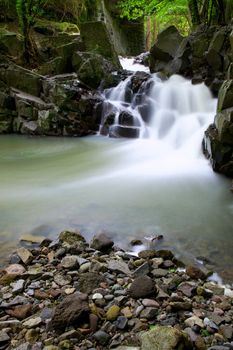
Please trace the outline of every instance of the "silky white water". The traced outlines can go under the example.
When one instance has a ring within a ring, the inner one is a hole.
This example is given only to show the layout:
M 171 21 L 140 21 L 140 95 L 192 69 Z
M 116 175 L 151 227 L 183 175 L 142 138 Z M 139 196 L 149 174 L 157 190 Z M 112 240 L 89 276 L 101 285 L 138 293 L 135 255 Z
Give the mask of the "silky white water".
M 3 260 L 16 244 L 21 234 L 30 233 L 54 237 L 63 229 L 79 229 L 89 239 L 94 233 L 104 230 L 110 233 L 116 242 L 125 247 L 132 238 L 141 238 L 161 234 L 165 236 L 163 246 L 174 250 L 183 259 L 205 256 L 209 259 L 214 269 L 227 279 L 232 279 L 232 262 L 233 198 L 229 190 L 230 181 L 214 173 L 201 151 L 201 142 L 204 131 L 213 120 L 216 103 L 204 85 L 192 86 L 188 81 L 176 76 L 163 83 L 156 76 L 146 100 L 150 105 L 152 116 L 150 124 L 145 126 L 147 132 L 144 138 L 134 140 L 122 139 L 113 139 L 101 136 L 82 138 L 54 138 L 15 136 L 0 136 L 0 219 L 1 259 Z M 128 103 L 127 107 L 137 116 L 139 105 Z M 117 97 L 114 102 L 118 108 L 122 108 L 123 98 Z

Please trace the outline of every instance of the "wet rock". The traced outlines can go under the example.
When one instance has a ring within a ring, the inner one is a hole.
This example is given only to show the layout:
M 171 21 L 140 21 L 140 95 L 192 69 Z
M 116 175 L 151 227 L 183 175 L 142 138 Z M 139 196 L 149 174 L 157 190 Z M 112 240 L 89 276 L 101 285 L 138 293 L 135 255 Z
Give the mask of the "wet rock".
M 109 137 L 116 138 L 139 138 L 140 134 L 140 128 L 138 127 L 133 127 L 117 125 L 112 125 L 114 126 L 110 126 L 109 131 Z
M 36 342 L 39 338 L 40 334 L 38 330 L 36 329 L 29 329 L 25 335 L 25 340 L 31 344 L 37 343 Z
M 160 350 L 166 349 L 167 350 L 188 350 L 193 348 L 186 335 L 182 332 L 174 328 L 170 327 L 168 327 L 156 326 L 155 328 L 149 331 L 142 334 L 141 339 L 142 345 L 141 349 L 144 350 L 149 350 L 153 349 Z
M 113 247 L 114 243 L 111 238 L 106 235 L 107 234 L 102 233 L 101 234 L 94 236 L 90 244 L 90 247 L 94 249 L 98 250 L 102 252 L 104 252 L 108 251 Z
M 154 320 L 158 313 L 158 308 L 150 307 L 146 307 L 145 310 L 144 308 L 140 314 L 140 318 L 144 318 L 148 320 Z
M 156 293 L 156 289 L 154 281 L 149 277 L 147 276 L 143 276 L 135 279 L 132 283 L 129 289 L 129 294 L 134 298 L 141 298 L 146 297 L 152 295 Z
M 70 296 L 65 297 L 61 303 L 57 306 L 56 306 L 54 314 L 51 321 L 51 324 L 54 329 L 65 329 L 67 326 L 77 324 L 81 321 L 83 321 L 88 318 L 89 312 L 90 314 L 89 307 L 87 301 L 87 294 L 77 293 Z
M 150 266 L 148 262 L 146 262 L 140 266 L 135 270 L 133 271 L 132 275 L 134 278 L 146 275 L 150 272 Z
M 155 250 L 144 250 L 140 252 L 139 252 L 138 256 L 140 257 L 138 258 L 147 259 L 151 259 L 156 257 L 157 255 Z
M 14 283 L 12 283 L 12 288 L 13 286 L 12 293 L 19 293 L 23 291 L 24 289 L 25 281 L 26 280 L 20 279 L 18 280 Z
M 59 236 L 59 240 L 63 243 L 69 243 L 67 244 L 72 245 L 81 241 L 81 242 L 85 242 L 85 241 L 84 237 L 78 232 L 65 231 L 61 232 Z
M 186 272 L 188 276 L 194 279 L 200 279 L 205 280 L 207 276 L 201 269 L 202 268 L 200 268 L 196 266 L 188 265 L 186 268 Z

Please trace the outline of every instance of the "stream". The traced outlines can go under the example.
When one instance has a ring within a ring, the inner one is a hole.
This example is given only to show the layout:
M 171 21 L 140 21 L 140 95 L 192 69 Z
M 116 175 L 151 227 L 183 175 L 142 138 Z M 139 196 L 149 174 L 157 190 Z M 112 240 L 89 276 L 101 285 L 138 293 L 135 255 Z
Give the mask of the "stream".
M 152 76 L 154 82 L 144 100 L 150 104 L 151 120 L 149 126 L 145 126 L 140 115 L 137 103 L 125 103 L 123 95 L 117 89 L 105 92 L 106 101 L 111 104 L 118 110 L 126 109 L 136 117 L 136 125 L 140 125 L 140 139 L 111 138 L 99 135 L 83 138 L 32 137 L 13 135 L 0 135 L 0 263 L 4 262 L 6 258 L 16 246 L 21 235 L 27 233 L 43 235 L 53 238 L 63 229 L 78 229 L 89 239 L 96 233 L 105 231 L 111 234 L 117 244 L 128 249 L 130 240 L 138 238 L 144 241 L 145 246 L 151 247 L 150 238 L 160 234 L 165 235 L 161 247 L 172 249 L 183 260 L 205 257 L 208 261 L 208 265 L 227 281 L 233 281 L 232 264 L 233 200 L 229 180 L 213 172 L 210 165 L 201 153 L 201 142 L 204 131 L 214 118 L 216 104 L 207 87 L 202 84 L 193 86 L 189 81 L 175 75 L 167 81 L 163 82 L 156 76 Z M 132 67 L 132 62 L 125 60 L 126 69 Z M 113 127 L 117 126 L 120 120 L 116 118 Z

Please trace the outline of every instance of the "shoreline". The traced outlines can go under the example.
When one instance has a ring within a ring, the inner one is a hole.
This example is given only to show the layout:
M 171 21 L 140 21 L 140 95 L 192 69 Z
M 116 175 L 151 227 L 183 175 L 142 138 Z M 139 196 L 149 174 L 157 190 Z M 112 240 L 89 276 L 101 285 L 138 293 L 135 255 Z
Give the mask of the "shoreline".
M 179 268 L 181 264 L 171 251 L 163 249 L 157 250 L 149 249 L 143 250 L 136 256 L 114 246 L 114 242 L 105 234 L 95 235 L 89 245 L 79 232 L 63 231 L 55 241 L 41 237 L 37 247 L 28 248 L 20 247 L 10 256 L 10 264 L 1 271 L 0 284 L 1 288 L 0 299 L 0 349 L 31 350 L 53 350 L 72 349 L 76 350 L 97 349 L 138 350 L 161 349 L 169 349 L 230 350 L 233 343 L 233 329 L 232 325 L 233 309 L 233 291 L 208 280 L 209 273 L 205 268 L 192 265 Z

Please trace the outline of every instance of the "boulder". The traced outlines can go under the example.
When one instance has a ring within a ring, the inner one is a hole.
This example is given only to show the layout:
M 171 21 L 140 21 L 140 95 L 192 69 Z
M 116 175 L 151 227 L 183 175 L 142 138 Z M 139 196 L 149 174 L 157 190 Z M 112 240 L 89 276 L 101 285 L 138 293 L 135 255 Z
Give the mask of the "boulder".
M 90 53 L 74 52 L 72 60 L 72 65 L 73 69 L 78 75 L 78 77 L 82 82 L 95 89 L 99 87 L 101 83 L 106 87 L 114 86 L 116 82 L 116 76 L 112 75 L 112 71 L 113 72 L 117 71 L 118 67 L 111 62 L 100 55 L 95 53 Z
M 96 235 L 94 236 L 90 244 L 90 247 L 96 250 L 98 250 L 104 252 L 108 251 L 113 247 L 114 243 L 112 239 L 104 233 L 100 233 L 102 234 Z
M 167 326 L 156 326 L 151 331 L 145 332 L 141 335 L 141 344 L 142 342 L 141 350 L 152 350 L 150 349 L 157 350 L 189 350 L 193 349 L 192 345 L 189 341 L 187 335 L 175 328 Z
M 217 111 L 219 112 L 225 109 L 233 107 L 233 80 L 225 80 L 220 89 L 218 97 L 218 102 Z
M 121 68 L 118 56 L 116 52 L 110 36 L 105 22 L 101 21 L 92 21 L 90 22 L 85 22 L 80 24 L 81 35 L 86 51 L 89 51 L 97 53 L 101 55 L 113 63 L 116 67 Z
M 109 136 L 115 138 L 123 137 L 124 138 L 139 138 L 140 134 L 140 128 L 138 127 L 131 127 L 118 125 L 114 125 L 109 127 Z
M 218 138 L 221 143 L 231 145 L 233 146 L 233 107 L 223 110 L 224 111 L 218 113 L 215 117 L 215 124 L 218 131 Z
M 87 295 L 80 293 L 76 293 L 69 296 L 65 297 L 61 303 L 57 306 L 56 306 L 54 314 L 51 321 L 51 324 L 54 329 L 64 329 L 69 326 L 77 325 L 81 322 L 85 322 L 88 318 L 90 312 L 87 300 Z
M 182 41 L 183 38 L 179 33 L 175 26 L 170 26 L 163 31 L 158 35 L 156 43 L 153 45 L 150 51 L 150 55 L 149 60 L 150 70 L 153 72 L 158 70 L 156 66 L 157 66 L 158 62 L 164 62 L 166 63 L 172 60 L 175 56 L 178 48 Z
M 19 58 L 22 52 L 23 48 L 23 40 L 21 36 L 19 34 L 5 30 L 0 29 L 0 53 L 1 51 L 4 55 L 8 55 L 12 57 Z

